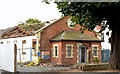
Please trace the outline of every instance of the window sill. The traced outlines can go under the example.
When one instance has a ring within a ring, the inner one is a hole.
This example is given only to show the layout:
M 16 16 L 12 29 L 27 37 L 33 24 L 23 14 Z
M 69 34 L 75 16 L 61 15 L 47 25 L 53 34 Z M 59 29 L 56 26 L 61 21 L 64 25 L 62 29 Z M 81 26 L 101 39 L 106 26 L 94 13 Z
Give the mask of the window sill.
M 58 56 L 53 56 L 53 58 L 58 58 Z
M 73 56 L 68 56 L 70 57 L 66 56 L 66 58 L 73 58 Z
M 95 57 L 99 57 L 97 56 L 92 56 Z

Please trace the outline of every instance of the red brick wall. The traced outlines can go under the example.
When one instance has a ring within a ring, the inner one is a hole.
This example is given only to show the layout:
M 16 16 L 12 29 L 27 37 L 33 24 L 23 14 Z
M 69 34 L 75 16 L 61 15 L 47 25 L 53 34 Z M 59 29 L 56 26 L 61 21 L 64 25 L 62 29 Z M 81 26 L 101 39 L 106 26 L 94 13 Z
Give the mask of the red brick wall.
M 52 42 L 51 44 L 51 48 L 53 49 L 53 45 L 56 44 L 58 44 L 58 49 L 59 55 L 58 53 L 58 58 L 54 58 L 53 56 L 53 62 L 59 64 L 61 64 L 61 56 L 62 52 L 61 48 L 62 46 L 62 42 L 60 41 L 56 42 Z
M 77 62 L 77 42 L 75 41 L 62 41 L 63 47 L 62 46 L 63 50 L 62 61 L 63 64 L 76 64 Z M 66 58 L 66 44 L 73 44 L 73 58 Z
M 64 17 L 58 21 L 46 28 L 45 28 L 41 34 L 40 45 L 40 49 L 50 49 L 51 48 L 50 44 L 51 46 L 50 42 L 49 38 L 50 39 L 55 36 L 61 32 L 66 30 L 73 31 L 80 31 L 78 30 L 82 27 L 79 25 L 77 25 L 73 28 L 69 28 L 67 24 L 67 20 L 69 19 L 68 15 L 67 17 Z M 92 32 L 85 31 L 85 34 L 87 34 L 91 36 L 95 37 L 95 34 L 96 33 Z
M 87 43 L 83 43 L 84 46 L 85 44 L 88 48 L 88 50 L 92 50 L 92 45 L 98 45 L 98 49 L 101 50 L 101 42 L 91 42 L 91 46 L 89 48 L 90 42 L 85 42 Z M 101 51 L 98 51 L 98 55 L 99 54 L 98 58 L 100 61 L 101 63 Z M 91 60 L 91 62 L 92 62 L 92 61 Z
M 77 42 L 75 41 L 60 41 L 62 42 L 58 41 L 60 42 L 52 42 L 52 46 L 51 46 L 53 49 L 53 44 L 58 44 L 59 51 L 58 49 L 59 54 L 58 58 L 53 58 L 53 62 L 60 64 L 65 64 L 63 65 L 70 64 L 76 64 L 77 62 L 77 58 L 78 60 L 77 56 L 78 52 L 77 51 L 78 47 L 77 49 Z M 73 44 L 73 58 L 66 58 L 66 44 Z M 92 45 L 98 45 L 98 48 L 101 49 L 101 43 L 99 42 L 92 42 L 91 41 L 91 45 L 89 48 L 88 46 L 90 43 L 88 42 L 83 43 L 81 44 L 84 45 L 88 47 L 87 49 L 90 50 L 92 50 Z M 101 52 L 98 53 L 100 54 L 98 58 L 100 61 L 101 63 Z M 63 51 L 63 55 L 62 53 Z M 92 60 L 91 62 L 93 62 Z
M 65 63 L 69 64 L 73 64 L 77 63 L 77 42 L 75 41 L 63 41 L 59 42 L 61 41 L 55 42 L 50 42 L 50 39 L 55 36 L 61 32 L 66 30 L 73 31 L 80 31 L 78 30 L 82 27 L 79 25 L 77 25 L 73 28 L 69 28 L 67 24 L 67 19 L 68 21 L 69 17 L 63 17 L 63 18 L 56 22 L 51 25 L 43 30 L 43 32 L 41 32 L 40 47 L 40 49 L 53 49 L 53 44 L 58 44 L 59 48 L 58 46 L 59 50 L 58 51 L 59 53 L 58 58 L 53 58 L 53 62 L 55 62 L 59 64 L 63 64 L 61 63 L 67 64 Z M 66 44 L 73 44 L 74 45 L 73 49 L 74 47 L 73 54 L 73 58 L 68 58 L 64 57 L 66 56 L 66 49 L 65 51 L 66 47 Z M 84 34 L 88 34 L 87 35 L 95 37 L 96 33 L 95 35 L 95 32 L 93 32 L 85 31 Z M 99 42 L 92 42 L 91 45 L 95 45 L 98 44 L 100 50 L 101 48 L 101 43 Z M 82 44 L 84 44 L 87 45 L 85 44 L 89 45 L 89 42 L 85 43 Z M 87 49 L 92 49 L 92 46 L 91 46 Z M 62 53 L 63 50 L 63 55 Z M 101 59 L 101 56 L 100 57 Z

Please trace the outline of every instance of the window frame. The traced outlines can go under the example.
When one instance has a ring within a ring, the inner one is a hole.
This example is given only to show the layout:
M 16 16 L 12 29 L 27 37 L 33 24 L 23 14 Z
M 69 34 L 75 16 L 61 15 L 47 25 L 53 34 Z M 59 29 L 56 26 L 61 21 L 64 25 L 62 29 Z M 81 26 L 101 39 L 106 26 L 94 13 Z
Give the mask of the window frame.
M 92 45 L 92 53 L 94 57 L 98 57 L 98 52 L 99 54 L 98 49 L 99 51 L 98 46 L 99 45 Z M 94 47 L 97 47 L 96 52 L 96 54 L 97 56 L 94 55 L 94 49 L 95 51 Z
M 66 44 L 66 58 L 73 58 L 73 44 Z M 71 56 L 68 56 L 68 46 L 71 46 Z
M 73 21 L 71 20 L 72 18 L 70 18 L 67 20 L 67 24 L 69 28 L 74 28 L 75 27 L 75 23 L 73 23 Z M 72 25 L 72 26 L 69 25 Z M 73 26 L 73 27 L 72 26 Z
M 53 44 L 53 58 L 58 58 L 59 52 L 58 53 L 59 47 L 58 49 L 58 44 Z M 55 55 L 56 53 L 55 47 L 57 47 L 57 56 Z

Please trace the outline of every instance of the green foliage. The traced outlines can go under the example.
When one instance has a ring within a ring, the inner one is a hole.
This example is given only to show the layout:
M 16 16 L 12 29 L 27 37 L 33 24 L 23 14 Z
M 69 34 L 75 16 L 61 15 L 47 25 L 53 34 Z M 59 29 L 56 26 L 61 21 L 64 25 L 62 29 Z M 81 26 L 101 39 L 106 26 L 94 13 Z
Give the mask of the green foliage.
M 93 63 L 99 63 L 99 59 L 97 58 L 96 57 L 93 61 L 95 62 Z
M 18 25 L 21 29 L 30 31 L 35 30 L 35 31 L 39 29 L 44 26 L 45 26 L 44 23 L 43 24 L 40 20 L 36 19 L 31 19 L 33 18 L 26 20 L 25 20 L 24 24 L 23 22 L 19 22 Z M 23 25 L 25 26 L 20 26 Z
M 37 19 L 33 19 L 31 18 L 27 20 L 26 19 L 26 24 L 32 24 L 36 23 L 40 23 L 42 22 Z
M 111 25 L 110 26 L 110 29 L 112 29 L 114 25 L 114 24 L 118 24 L 119 21 L 118 20 L 119 17 L 118 16 L 120 12 L 120 3 L 118 2 L 119 3 L 115 2 L 55 2 L 57 5 L 57 7 L 62 14 L 64 14 L 64 16 L 68 16 L 68 15 L 72 17 L 73 19 L 74 17 L 73 22 L 74 23 L 79 24 L 85 28 L 82 28 L 82 30 L 86 28 L 87 29 L 90 31 L 91 31 L 97 26 L 95 25 L 100 25 L 103 20 L 107 20 L 107 24 Z
M 18 24 L 18 26 L 22 25 L 31 24 L 35 24 L 39 23 L 37 24 L 41 23 L 41 21 L 37 19 L 30 18 L 26 20 L 24 21 L 26 22 L 21 22 L 21 20 Z
M 19 21 L 18 26 L 23 25 L 25 25 L 25 23 L 21 22 L 20 23 Z

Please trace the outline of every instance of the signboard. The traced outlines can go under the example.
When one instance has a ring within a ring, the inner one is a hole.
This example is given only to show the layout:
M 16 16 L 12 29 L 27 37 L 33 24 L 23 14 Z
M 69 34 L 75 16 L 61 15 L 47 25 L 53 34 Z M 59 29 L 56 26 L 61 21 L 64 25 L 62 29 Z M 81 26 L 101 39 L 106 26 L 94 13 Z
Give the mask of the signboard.
M 38 57 L 40 57 L 40 52 L 37 53 Z
M 42 54 L 42 59 L 50 59 L 50 52 L 48 51 L 43 51 Z

